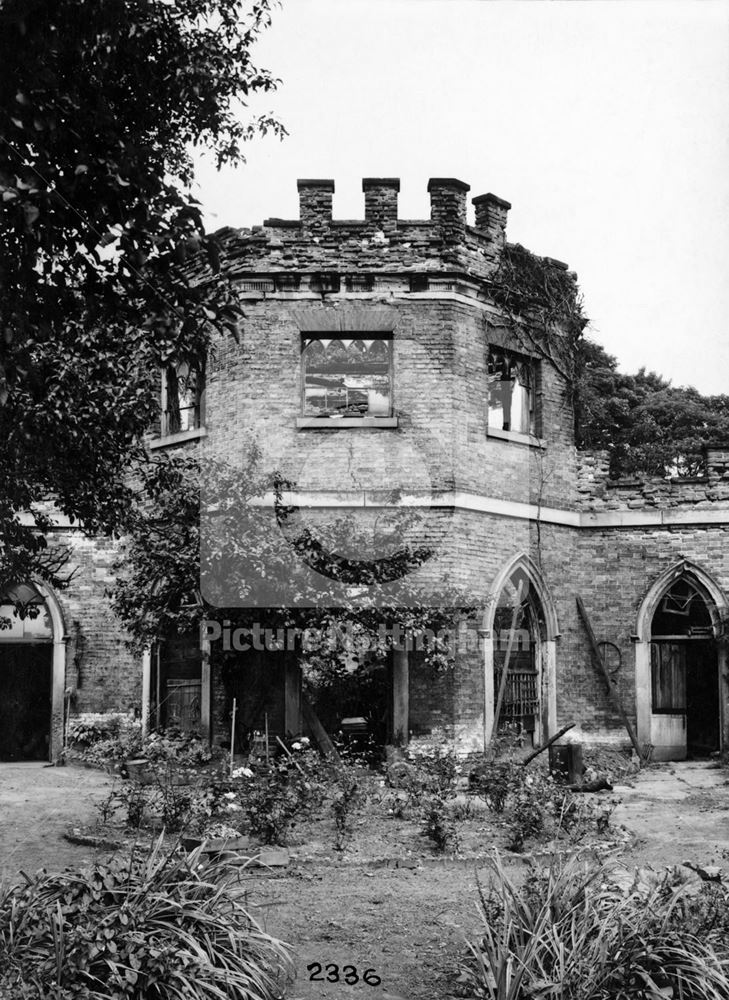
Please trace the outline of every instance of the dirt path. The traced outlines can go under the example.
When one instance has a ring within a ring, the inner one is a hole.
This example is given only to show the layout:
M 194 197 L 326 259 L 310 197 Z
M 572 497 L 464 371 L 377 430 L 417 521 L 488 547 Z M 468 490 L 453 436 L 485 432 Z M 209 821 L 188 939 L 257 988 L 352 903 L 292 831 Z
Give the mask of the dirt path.
M 93 805 L 105 797 L 111 786 L 111 779 L 104 772 L 76 767 L 53 767 L 34 762 L 17 764 L 7 763 L 0 764 L 0 882 L 15 880 L 20 868 L 30 873 L 42 867 L 57 869 L 93 860 L 94 852 L 87 847 L 74 846 L 62 838 L 69 826 L 94 823 L 98 816 Z
M 464 935 L 475 936 L 478 928 L 476 874 L 473 864 L 439 860 L 411 870 L 402 868 L 370 870 L 365 866 L 339 866 L 312 870 L 267 880 L 254 878 L 249 884 L 248 901 L 252 912 L 270 933 L 289 941 L 294 947 L 297 978 L 287 995 L 287 1000 L 337 1000 L 394 997 L 410 1000 L 430 1000 L 457 997 L 458 958 L 464 953 Z M 382 982 L 372 987 L 361 980 L 366 969 L 373 969 Z M 360 981 L 349 986 L 344 980 L 346 974 L 353 981 L 354 975 L 343 967 L 354 966 Z M 321 963 L 320 979 L 310 979 L 318 971 L 312 964 Z M 338 975 L 340 982 L 326 981 Z

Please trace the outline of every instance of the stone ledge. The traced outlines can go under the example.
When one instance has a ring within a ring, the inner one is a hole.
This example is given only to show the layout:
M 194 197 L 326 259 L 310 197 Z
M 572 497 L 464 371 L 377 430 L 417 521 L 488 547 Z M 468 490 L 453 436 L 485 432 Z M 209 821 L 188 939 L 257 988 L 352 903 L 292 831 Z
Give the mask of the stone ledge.
M 180 444 L 190 441 L 201 439 L 207 437 L 207 430 L 203 427 L 185 431 L 151 440 L 148 444 L 149 450 L 155 450 Z
M 528 434 L 503 430 L 497 428 L 487 427 L 487 437 L 499 439 L 531 447 L 545 449 L 547 444 L 544 439 Z
M 352 428 L 359 429 L 365 428 L 372 429 L 379 429 L 398 428 L 398 416 L 382 417 L 310 417 L 305 416 L 296 418 L 296 429 L 317 430 L 323 430 L 327 431 Z

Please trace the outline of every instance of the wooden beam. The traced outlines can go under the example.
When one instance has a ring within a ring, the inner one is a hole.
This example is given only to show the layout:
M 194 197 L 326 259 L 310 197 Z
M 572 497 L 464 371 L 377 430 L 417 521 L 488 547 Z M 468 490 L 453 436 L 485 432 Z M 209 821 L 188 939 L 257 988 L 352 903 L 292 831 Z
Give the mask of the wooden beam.
M 507 647 L 494 714 L 494 722 L 491 735 L 491 744 L 495 741 L 498 732 L 499 722 L 506 686 L 509 664 L 516 632 L 516 624 L 518 615 L 521 609 L 521 603 L 524 581 L 520 579 L 517 589 L 512 615 L 510 632 L 508 638 Z
M 577 723 L 573 722 L 563 727 L 545 743 L 535 749 L 521 762 L 522 766 L 526 766 L 535 758 L 551 746 L 568 731 L 574 727 Z
M 336 749 L 305 694 L 302 691 L 301 700 L 301 704 L 303 719 L 305 724 L 311 733 L 320 750 L 325 757 L 339 763 L 340 759 Z
M 393 742 L 397 745 L 404 747 L 408 745 L 409 731 L 409 664 L 407 651 L 394 650 L 392 664 L 393 704 Z
M 606 685 L 607 691 L 614 705 L 621 716 L 631 741 L 641 764 L 644 762 L 643 753 L 637 738 L 635 731 L 624 707 L 616 684 L 608 671 L 601 653 L 585 607 L 580 596 L 576 595 L 578 611 L 589 639 L 593 660 Z

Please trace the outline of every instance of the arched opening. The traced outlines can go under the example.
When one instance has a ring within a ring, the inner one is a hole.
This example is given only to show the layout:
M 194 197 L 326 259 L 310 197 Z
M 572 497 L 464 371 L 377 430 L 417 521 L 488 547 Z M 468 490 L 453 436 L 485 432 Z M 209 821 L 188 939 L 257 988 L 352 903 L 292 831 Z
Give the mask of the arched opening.
M 553 605 L 537 567 L 526 555 L 520 555 L 510 562 L 494 583 L 492 599 L 485 613 L 484 674 L 484 741 L 489 742 L 495 726 L 498 730 L 508 725 L 521 734 L 527 746 L 535 746 L 554 732 L 556 725 L 556 703 L 555 680 L 557 623 Z
M 38 587 L 29 582 L 8 588 L 0 596 L 0 761 L 48 760 L 52 752 L 55 637 L 53 615 L 45 596 Z
M 654 760 L 675 760 L 706 757 L 723 746 L 723 726 L 726 686 L 723 680 L 726 652 L 716 640 L 717 627 L 725 607 L 724 597 L 717 585 L 700 569 L 683 561 L 657 580 L 643 603 L 639 617 L 636 657 L 636 684 L 639 739 L 652 745 Z

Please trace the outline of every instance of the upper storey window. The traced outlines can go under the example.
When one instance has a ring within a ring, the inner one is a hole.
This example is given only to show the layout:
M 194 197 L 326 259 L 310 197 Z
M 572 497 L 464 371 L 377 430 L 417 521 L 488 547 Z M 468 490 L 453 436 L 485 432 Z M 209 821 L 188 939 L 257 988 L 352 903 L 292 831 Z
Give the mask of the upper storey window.
M 492 429 L 535 436 L 537 426 L 535 401 L 536 371 L 536 362 L 528 357 L 497 347 L 491 347 L 489 351 L 488 374 L 489 404 L 488 426 Z
M 327 335 L 305 336 L 302 341 L 303 395 L 303 414 L 310 417 L 390 417 L 392 413 L 392 339 L 388 336 L 365 335 L 359 338 Z
M 180 362 L 169 366 L 163 372 L 162 403 L 162 436 L 165 437 L 201 428 L 203 422 L 202 403 L 204 384 L 204 370 L 202 365 L 194 365 L 187 362 Z

